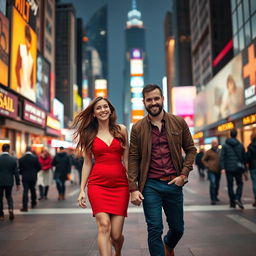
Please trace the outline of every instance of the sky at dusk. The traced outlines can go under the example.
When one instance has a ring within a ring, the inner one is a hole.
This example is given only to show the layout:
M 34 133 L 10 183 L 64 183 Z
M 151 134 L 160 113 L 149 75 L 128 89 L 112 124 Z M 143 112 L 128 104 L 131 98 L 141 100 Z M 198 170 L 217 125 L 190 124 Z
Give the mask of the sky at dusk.
M 122 99 L 124 80 L 123 76 L 125 52 L 125 27 L 128 11 L 131 10 L 131 0 L 64 0 L 60 2 L 73 3 L 76 9 L 76 13 L 77 17 L 83 18 L 84 26 L 96 11 L 104 5 L 108 4 L 108 61 L 109 83 L 109 98 L 117 110 L 119 122 L 122 122 Z M 164 36 L 164 20 L 166 12 L 171 10 L 172 6 L 172 0 L 137 0 L 137 8 L 141 11 L 145 29 L 146 41 L 146 51 L 148 59 L 148 79 L 150 83 L 156 83 L 160 85 L 165 74 Z

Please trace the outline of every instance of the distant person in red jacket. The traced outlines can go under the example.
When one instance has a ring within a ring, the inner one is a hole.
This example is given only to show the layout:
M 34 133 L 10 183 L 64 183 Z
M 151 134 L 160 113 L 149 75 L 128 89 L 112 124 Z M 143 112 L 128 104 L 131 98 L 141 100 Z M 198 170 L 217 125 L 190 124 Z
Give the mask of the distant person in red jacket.
M 39 157 L 39 161 L 41 165 L 41 169 L 39 173 L 38 174 L 38 182 L 40 195 L 39 200 L 46 199 L 48 194 L 49 186 L 53 181 L 52 162 L 52 158 L 48 151 L 44 149 L 41 153 Z

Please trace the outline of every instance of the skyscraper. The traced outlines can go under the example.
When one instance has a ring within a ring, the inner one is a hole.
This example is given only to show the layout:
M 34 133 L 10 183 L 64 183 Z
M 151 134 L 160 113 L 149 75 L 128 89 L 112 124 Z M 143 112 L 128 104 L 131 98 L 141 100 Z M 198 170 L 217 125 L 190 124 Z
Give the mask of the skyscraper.
M 76 16 L 74 6 L 71 4 L 57 4 L 56 9 L 56 98 L 60 100 L 64 105 L 64 109 L 65 121 L 66 125 L 73 119 L 74 103 L 73 91 L 76 83 L 76 53 L 75 49 L 76 45 L 76 36 L 75 32 L 76 24 Z
M 125 59 L 124 82 L 124 115 L 123 120 L 127 127 L 144 117 L 144 108 L 142 100 L 142 90 L 145 83 L 146 71 L 146 61 L 145 38 L 145 31 L 143 22 L 141 18 L 141 12 L 137 9 L 136 0 L 132 0 L 132 9 L 128 13 L 128 19 L 126 23 L 125 36 Z
M 94 14 L 90 19 L 86 25 L 85 30 L 88 41 L 86 45 L 86 76 L 88 83 L 88 87 L 89 97 L 93 98 L 97 96 L 107 96 L 108 72 L 108 51 L 107 28 L 108 24 L 107 20 L 108 10 L 107 5 L 105 5 L 97 10 Z

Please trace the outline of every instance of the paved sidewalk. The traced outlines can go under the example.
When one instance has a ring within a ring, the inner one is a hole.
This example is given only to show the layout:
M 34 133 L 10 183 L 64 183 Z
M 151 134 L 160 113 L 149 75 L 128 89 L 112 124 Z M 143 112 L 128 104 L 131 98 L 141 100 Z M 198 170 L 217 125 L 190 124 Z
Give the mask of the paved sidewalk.
M 67 200 L 63 201 L 58 201 L 54 185 L 50 190 L 49 199 L 38 203 L 38 207 L 26 213 L 19 212 L 21 196 L 21 192 L 15 194 L 14 198 L 16 208 L 15 212 L 16 214 L 14 222 L 10 222 L 8 218 L 0 222 L 0 256 L 97 256 L 97 232 L 94 218 L 92 217 L 90 209 L 84 210 L 78 208 L 76 200 L 78 192 L 78 185 L 67 185 Z M 207 180 L 200 180 L 195 172 L 191 175 L 189 185 L 184 189 L 185 199 L 185 233 L 175 251 L 177 256 L 254 256 L 256 249 L 255 236 L 256 238 L 256 209 L 251 206 L 251 183 L 246 183 L 244 195 L 245 201 L 245 210 L 235 209 L 230 209 L 228 205 L 227 194 L 225 186 L 225 178 L 222 179 L 222 185 L 219 196 L 221 200 L 220 205 L 213 206 L 209 205 L 208 184 Z M 130 204 L 128 217 L 125 222 L 124 229 L 125 241 L 123 251 L 123 256 L 149 256 L 147 245 L 147 234 L 142 207 L 135 207 Z M 164 219 L 165 227 L 166 233 L 166 224 Z

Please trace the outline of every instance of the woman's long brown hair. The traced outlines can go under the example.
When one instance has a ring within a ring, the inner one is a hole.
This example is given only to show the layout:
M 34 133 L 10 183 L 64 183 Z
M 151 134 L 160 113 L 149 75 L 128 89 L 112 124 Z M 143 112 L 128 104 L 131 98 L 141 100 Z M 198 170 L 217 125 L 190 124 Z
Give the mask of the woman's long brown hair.
M 121 127 L 116 123 L 117 117 L 116 112 L 114 107 L 107 98 L 101 97 L 97 97 L 89 104 L 87 108 L 80 112 L 75 118 L 73 122 L 72 127 L 77 129 L 74 134 L 74 141 L 77 142 L 77 148 L 81 153 L 86 152 L 91 152 L 92 146 L 93 141 L 96 136 L 98 132 L 98 121 L 96 117 L 94 117 L 94 110 L 95 104 L 101 100 L 105 100 L 108 104 L 111 112 L 109 119 L 109 130 L 113 137 L 117 139 L 121 142 L 122 147 L 124 148 L 126 143 L 125 135 L 121 131 Z

